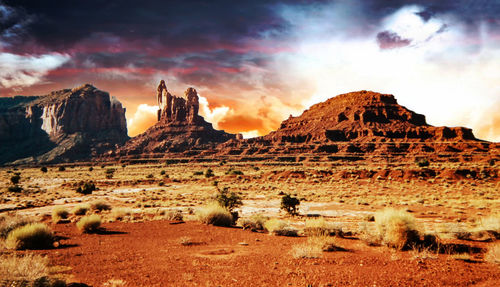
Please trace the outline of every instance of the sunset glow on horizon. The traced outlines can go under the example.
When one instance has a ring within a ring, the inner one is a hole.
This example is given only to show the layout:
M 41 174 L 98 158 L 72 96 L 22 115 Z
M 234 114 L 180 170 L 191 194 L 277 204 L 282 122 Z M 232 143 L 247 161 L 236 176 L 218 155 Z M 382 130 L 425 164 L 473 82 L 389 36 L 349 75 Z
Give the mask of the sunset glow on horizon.
M 164 79 L 170 92 L 180 97 L 188 87 L 194 87 L 200 95 L 200 114 L 216 128 L 250 137 L 264 135 L 278 127 L 290 114 L 296 116 L 312 105 L 342 93 L 364 90 L 393 94 L 401 105 L 426 116 L 428 123 L 437 126 L 463 126 L 472 128 L 477 138 L 500 142 L 500 15 L 500 4 L 493 1 L 360 1 L 240 1 L 185 1 L 177 4 L 158 1 L 101 1 L 95 0 L 70 3 L 0 0 L 0 96 L 37 95 L 90 83 L 120 100 L 126 109 L 129 136 L 140 134 L 156 122 L 156 88 L 160 80 Z

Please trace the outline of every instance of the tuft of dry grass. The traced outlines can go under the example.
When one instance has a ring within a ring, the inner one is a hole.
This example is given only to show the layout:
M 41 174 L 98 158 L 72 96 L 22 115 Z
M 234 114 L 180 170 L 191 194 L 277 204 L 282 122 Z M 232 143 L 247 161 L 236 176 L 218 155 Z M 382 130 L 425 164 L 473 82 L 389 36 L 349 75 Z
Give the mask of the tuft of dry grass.
M 500 239 L 500 214 L 494 214 L 487 217 L 482 218 L 480 219 L 478 227 L 476 228 L 476 232 L 486 232 L 492 235 L 497 239 Z
M 44 249 L 51 248 L 54 240 L 53 234 L 49 227 L 42 223 L 32 223 L 19 227 L 13 230 L 9 233 L 5 242 L 6 247 L 10 249 L 14 249 L 18 250 L 23 249 Z
M 132 211 L 130 208 L 120 207 L 121 208 L 116 208 L 112 210 L 111 215 L 114 220 L 123 220 L 126 218 L 131 216 L 132 215 Z
M 488 250 L 485 255 L 485 259 L 487 262 L 499 264 L 500 266 L 500 242 L 495 242 L 497 243 L 493 243 L 492 245 Z
M 91 208 L 92 207 L 88 204 L 80 204 L 76 206 L 75 206 L 72 212 L 75 215 L 83 215 L 87 214 L 87 213 Z
M 183 221 L 183 215 L 181 210 L 169 210 L 167 213 L 166 211 L 164 217 L 166 220 L 175 221 Z
M 184 246 L 188 246 L 193 245 L 193 243 L 190 237 L 184 236 L 180 238 L 179 239 L 179 243 Z
M 23 216 L 15 215 L 12 216 L 5 214 L 1 215 L 0 216 L 0 238 L 7 238 L 8 234 L 13 230 L 19 227 L 35 222 L 35 220 L 34 219 Z
M 290 225 L 286 222 L 278 219 L 273 218 L 268 220 L 264 223 L 264 228 L 271 234 L 272 234 L 280 236 L 288 236 L 293 237 L 298 236 L 298 231 L 295 229 L 289 226 Z
M 256 215 L 253 215 L 249 218 L 245 218 L 240 220 L 241 222 L 241 226 L 245 229 L 249 229 L 254 232 L 258 231 L 262 231 L 265 230 L 264 224 L 268 219 L 269 221 L 269 217 L 266 217 L 259 214 L 254 214 Z
M 333 236 L 337 235 L 338 236 L 342 236 L 343 234 L 342 229 L 336 226 L 335 226 L 331 223 L 326 221 L 323 217 L 319 217 L 319 218 L 310 219 L 306 219 L 305 224 L 304 232 L 306 236 L 319 236 L 328 235 Z
M 308 238 L 308 243 L 312 245 L 318 246 L 323 251 L 328 252 L 341 251 L 345 251 L 347 250 L 339 246 L 337 238 L 329 236 L 323 235 L 319 235 L 321 236 L 313 236 Z
M 23 256 L 9 255 L 4 255 L 0 257 L 0 278 L 10 280 L 26 280 L 30 281 L 35 280 L 39 278 L 44 277 L 49 275 L 49 266 L 48 268 L 49 261 L 48 257 L 44 256 L 37 255 L 31 254 L 27 254 Z
M 225 226 L 227 227 L 233 225 L 233 217 L 231 213 L 226 209 L 215 202 L 213 202 L 202 208 L 197 211 L 197 217 L 202 223 L 209 224 L 216 226 Z
M 400 250 L 409 248 L 413 245 L 419 244 L 420 236 L 416 226 L 415 218 L 409 213 L 403 210 L 397 210 L 390 208 L 375 213 L 375 222 L 378 232 L 378 236 L 383 244 Z
M 121 279 L 111 279 L 109 280 L 103 284 L 103 286 L 108 287 L 118 287 L 125 286 L 127 282 Z
M 52 211 L 52 222 L 54 223 L 58 223 L 68 218 L 69 214 L 69 213 L 65 208 L 61 206 L 56 206 L 58 207 L 54 207 Z
M 101 200 L 97 200 L 99 201 L 96 201 L 91 204 L 91 208 L 94 210 L 102 211 L 111 210 L 112 208 L 110 204 L 105 201 Z
M 93 215 L 85 216 L 80 219 L 77 223 L 76 225 L 79 230 L 84 233 L 92 233 L 98 231 L 99 228 L 101 224 L 101 217 L 98 215 Z

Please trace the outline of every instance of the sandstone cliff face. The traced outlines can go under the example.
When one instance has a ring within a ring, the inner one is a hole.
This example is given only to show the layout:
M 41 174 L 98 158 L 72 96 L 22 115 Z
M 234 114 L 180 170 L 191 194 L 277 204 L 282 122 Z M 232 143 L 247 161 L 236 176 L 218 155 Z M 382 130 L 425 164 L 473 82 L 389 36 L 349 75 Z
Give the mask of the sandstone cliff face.
M 17 163 L 50 162 L 56 162 L 89 158 L 94 155 L 123 142 L 128 139 L 126 126 L 125 111 L 120 102 L 114 98 L 110 98 L 109 94 L 87 84 L 77 88 L 56 91 L 44 96 L 30 97 L 0 98 L 0 163 L 12 162 L 17 160 Z
M 222 131 L 215 130 L 211 123 L 206 122 L 198 113 L 199 109 L 199 98 L 195 88 L 188 88 L 185 93 L 185 98 L 173 96 L 167 92 L 163 95 L 163 99 L 160 102 L 159 121 L 145 132 L 129 140 L 124 146 L 117 150 L 110 152 L 105 156 L 118 159 L 128 156 L 155 156 L 162 157 L 166 154 L 173 153 L 189 155 L 194 155 L 211 150 L 218 144 L 236 138 L 236 135 L 226 133 Z

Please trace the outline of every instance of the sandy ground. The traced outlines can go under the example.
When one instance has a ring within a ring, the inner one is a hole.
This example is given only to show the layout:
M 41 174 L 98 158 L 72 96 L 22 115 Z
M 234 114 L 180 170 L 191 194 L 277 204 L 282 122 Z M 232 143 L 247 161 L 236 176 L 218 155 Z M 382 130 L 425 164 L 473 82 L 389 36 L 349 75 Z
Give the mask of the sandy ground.
M 500 286 L 500 268 L 496 265 L 479 261 L 482 255 L 477 253 L 471 261 L 456 260 L 447 255 L 437 255 L 427 259 L 425 255 L 411 252 L 397 252 L 385 247 L 370 247 L 355 239 L 338 239 L 338 244 L 348 251 L 324 252 L 322 258 L 312 259 L 294 259 L 291 253 L 293 246 L 307 241 L 304 237 L 284 237 L 252 232 L 240 229 L 209 226 L 194 222 L 177 224 L 167 221 L 149 221 L 140 223 L 105 223 L 106 232 L 99 234 L 80 234 L 73 224 L 59 224 L 53 227 L 58 235 L 69 238 L 61 241 L 63 248 L 36 252 L 48 255 L 54 265 L 68 266 L 71 280 L 95 286 L 101 286 L 111 280 L 122 280 L 126 286 L 346 286 Z M 189 239 L 193 244 L 189 246 L 180 245 L 182 239 Z M 474 244 L 480 247 L 485 245 L 481 243 Z

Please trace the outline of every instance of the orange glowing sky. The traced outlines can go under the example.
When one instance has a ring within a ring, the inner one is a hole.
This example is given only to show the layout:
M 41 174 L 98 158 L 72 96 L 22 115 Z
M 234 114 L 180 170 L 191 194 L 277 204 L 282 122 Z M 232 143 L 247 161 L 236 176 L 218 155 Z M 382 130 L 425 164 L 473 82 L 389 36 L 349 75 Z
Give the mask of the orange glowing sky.
M 37 1 L 0 1 L 0 96 L 37 95 L 90 83 L 116 97 L 127 109 L 126 117 L 130 136 L 139 134 L 155 123 L 156 87 L 160 79 L 164 79 L 170 92 L 179 96 L 189 87 L 195 87 L 201 97 L 200 113 L 217 128 L 249 137 L 265 134 L 279 127 L 280 122 L 290 115 L 298 115 L 311 105 L 342 93 L 359 90 L 371 90 L 395 95 L 399 103 L 418 113 L 424 114 L 431 125 L 464 126 L 472 128 L 478 138 L 500 142 L 500 5 L 491 1 L 475 1 L 473 5 L 460 1 L 358 1 L 261 1 L 243 2 L 214 1 L 208 4 L 198 1 L 175 3 L 160 1 L 130 1 L 85 1 L 79 4 L 39 5 Z M 92 9 L 99 4 L 101 9 Z

